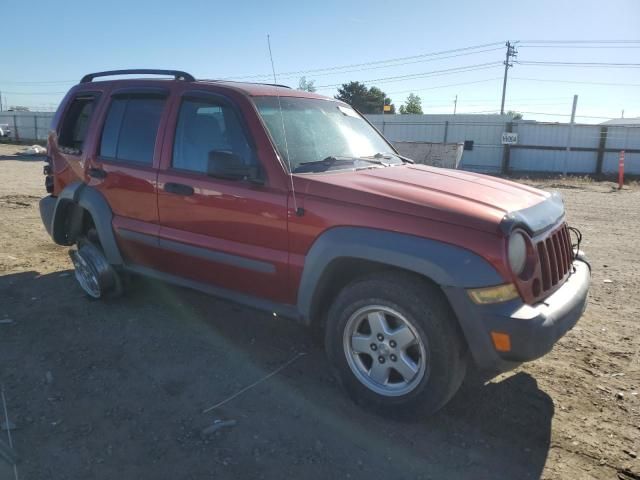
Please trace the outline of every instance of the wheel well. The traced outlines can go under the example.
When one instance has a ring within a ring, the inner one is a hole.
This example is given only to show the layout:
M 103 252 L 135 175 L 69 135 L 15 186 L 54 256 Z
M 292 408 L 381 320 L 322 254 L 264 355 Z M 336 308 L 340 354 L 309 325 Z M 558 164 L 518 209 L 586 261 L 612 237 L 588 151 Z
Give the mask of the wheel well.
M 439 286 L 429 278 L 414 272 L 378 262 L 356 258 L 338 258 L 328 265 L 321 276 L 313 296 L 310 312 L 310 324 L 315 328 L 322 327 L 329 309 L 333 300 L 342 289 L 358 278 L 372 274 L 388 271 L 403 272 L 415 276 L 416 280 L 430 283 L 441 290 Z M 444 299 L 448 301 L 443 293 Z
M 90 232 L 95 231 L 95 223 L 89 211 L 76 203 L 68 200 L 63 206 L 63 210 L 58 215 L 56 222 L 57 226 L 54 226 L 55 238 L 58 243 L 65 245 L 72 245 L 76 243 L 79 237 L 83 236 L 87 236 Z M 95 235 L 97 240 L 97 232 Z

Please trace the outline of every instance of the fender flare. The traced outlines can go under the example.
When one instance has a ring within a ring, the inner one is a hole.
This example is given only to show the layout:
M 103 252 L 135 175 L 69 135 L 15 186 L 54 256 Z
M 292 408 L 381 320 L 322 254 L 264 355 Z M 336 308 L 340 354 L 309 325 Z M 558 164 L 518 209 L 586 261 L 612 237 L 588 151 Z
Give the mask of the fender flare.
M 430 279 L 441 287 L 473 288 L 504 283 L 504 279 L 488 261 L 469 250 L 439 241 L 393 232 L 370 228 L 354 227 L 335 227 L 323 233 L 313 244 L 306 257 L 298 294 L 297 306 L 304 323 L 309 324 L 317 302 L 316 294 L 323 275 L 334 261 L 345 258 L 366 260 L 414 272 Z
M 58 197 L 52 218 L 51 229 L 53 240 L 60 245 L 69 245 L 75 243 L 75 238 L 69 239 L 65 231 L 65 222 L 67 215 L 72 214 L 69 210 L 78 206 L 88 211 L 92 216 L 105 256 L 111 265 L 123 265 L 123 260 L 117 244 L 112 225 L 113 214 L 104 196 L 96 189 L 81 182 L 73 182 L 65 187 Z

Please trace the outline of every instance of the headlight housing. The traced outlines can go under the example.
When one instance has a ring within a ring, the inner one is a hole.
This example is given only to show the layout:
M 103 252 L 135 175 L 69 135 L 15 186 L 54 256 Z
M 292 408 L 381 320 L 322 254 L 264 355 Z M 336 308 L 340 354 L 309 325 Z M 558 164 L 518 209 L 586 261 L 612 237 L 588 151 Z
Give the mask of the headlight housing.
M 527 240 L 525 236 L 522 232 L 517 231 L 512 233 L 509 239 L 507 250 L 509 265 L 512 271 L 516 276 L 520 276 L 523 272 L 526 266 L 527 258 Z

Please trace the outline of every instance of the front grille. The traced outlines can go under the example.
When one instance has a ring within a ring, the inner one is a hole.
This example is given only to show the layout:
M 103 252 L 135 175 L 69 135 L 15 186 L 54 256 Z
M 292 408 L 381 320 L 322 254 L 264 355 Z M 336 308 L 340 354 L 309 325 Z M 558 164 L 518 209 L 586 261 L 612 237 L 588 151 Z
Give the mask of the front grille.
M 551 289 L 563 281 L 570 271 L 573 259 L 573 251 L 569 234 L 566 224 L 563 224 L 560 228 L 553 232 L 546 238 L 538 242 L 536 246 L 539 258 L 541 268 L 542 292 L 543 293 Z

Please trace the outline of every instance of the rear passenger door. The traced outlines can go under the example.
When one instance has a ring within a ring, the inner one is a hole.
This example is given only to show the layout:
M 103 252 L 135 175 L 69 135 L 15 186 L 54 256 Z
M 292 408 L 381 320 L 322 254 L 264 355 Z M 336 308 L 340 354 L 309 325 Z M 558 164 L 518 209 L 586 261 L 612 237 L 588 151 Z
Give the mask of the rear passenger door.
M 218 287 L 278 302 L 284 302 L 288 270 L 287 233 L 287 192 L 271 186 L 268 177 L 260 185 L 245 179 L 218 178 L 206 175 L 212 152 L 225 152 L 233 155 L 238 164 L 264 171 L 257 156 L 251 135 L 238 108 L 224 96 L 198 92 L 188 93 L 177 99 L 168 125 L 162 165 L 158 180 L 158 201 L 160 224 L 160 244 L 166 252 L 165 269 L 168 273 Z
M 157 202 L 157 176 L 162 138 L 161 133 L 168 92 L 158 89 L 146 89 L 138 91 L 132 90 L 117 91 L 112 94 L 105 116 L 96 156 L 88 169 L 90 184 L 101 192 L 107 200 L 113 212 L 113 226 L 126 262 L 153 267 L 158 266 L 161 257 L 157 248 L 157 237 L 159 229 Z

